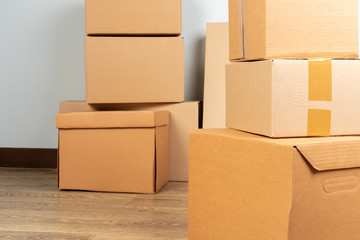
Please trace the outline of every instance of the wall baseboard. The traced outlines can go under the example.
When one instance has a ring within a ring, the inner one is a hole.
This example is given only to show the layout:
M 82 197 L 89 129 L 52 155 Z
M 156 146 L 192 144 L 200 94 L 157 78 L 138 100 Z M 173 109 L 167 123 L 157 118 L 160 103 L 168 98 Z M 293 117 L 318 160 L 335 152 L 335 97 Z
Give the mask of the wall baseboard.
M 57 168 L 57 149 L 52 149 L 18 148 L 0 148 L 0 167 L 28 168 Z

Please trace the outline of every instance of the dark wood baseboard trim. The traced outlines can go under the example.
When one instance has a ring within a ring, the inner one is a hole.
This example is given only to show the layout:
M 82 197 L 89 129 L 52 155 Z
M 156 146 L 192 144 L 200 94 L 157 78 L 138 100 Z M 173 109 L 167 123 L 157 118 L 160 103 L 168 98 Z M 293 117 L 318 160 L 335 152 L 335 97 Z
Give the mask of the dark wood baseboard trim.
M 0 167 L 28 168 L 57 168 L 57 149 L 46 149 L 24 148 L 0 148 Z

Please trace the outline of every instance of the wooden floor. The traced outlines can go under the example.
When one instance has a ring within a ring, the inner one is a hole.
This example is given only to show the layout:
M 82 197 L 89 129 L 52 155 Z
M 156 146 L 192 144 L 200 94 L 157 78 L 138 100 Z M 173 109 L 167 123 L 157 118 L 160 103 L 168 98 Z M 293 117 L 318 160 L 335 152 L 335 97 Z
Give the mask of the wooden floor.
M 75 240 L 140 239 L 154 240 L 159 239 L 187 239 L 187 183 L 180 183 L 170 182 L 160 193 L 153 195 L 104 193 L 73 191 L 61 191 L 57 189 L 57 175 L 56 170 L 20 169 L 0 168 L 0 239 L 54 239 Z

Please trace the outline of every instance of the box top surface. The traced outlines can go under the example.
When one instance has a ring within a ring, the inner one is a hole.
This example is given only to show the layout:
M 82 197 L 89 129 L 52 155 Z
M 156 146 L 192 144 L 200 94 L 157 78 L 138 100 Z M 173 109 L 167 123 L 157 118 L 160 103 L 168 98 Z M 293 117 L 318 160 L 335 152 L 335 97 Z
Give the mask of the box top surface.
M 316 170 L 321 171 L 352 168 L 360 167 L 360 136 L 325 137 L 288 138 L 274 139 L 262 136 L 231 129 L 227 129 L 204 129 L 191 131 L 191 134 L 197 134 L 214 135 L 227 138 L 234 138 L 239 140 L 261 142 L 274 145 L 275 146 L 283 146 L 296 149 L 312 166 Z
M 84 112 L 62 113 L 56 115 L 56 127 L 60 129 L 86 129 L 97 128 L 124 128 L 147 127 L 154 127 L 158 126 L 167 125 L 169 120 L 169 111 L 98 111 L 96 112 Z

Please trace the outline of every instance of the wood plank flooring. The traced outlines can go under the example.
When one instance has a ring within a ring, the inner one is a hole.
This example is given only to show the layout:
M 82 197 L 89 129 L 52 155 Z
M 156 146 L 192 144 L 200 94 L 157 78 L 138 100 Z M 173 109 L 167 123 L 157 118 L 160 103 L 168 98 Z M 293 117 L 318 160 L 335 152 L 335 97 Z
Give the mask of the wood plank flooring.
M 0 239 L 21 239 L 90 240 L 118 240 L 128 240 L 132 239 L 147 240 L 167 239 L 182 240 L 187 239 L 187 183 L 173 182 L 168 183 L 160 193 L 154 195 L 138 194 L 105 193 L 76 191 L 61 191 L 57 189 L 57 170 L 43 169 L 28 169 L 0 168 Z

